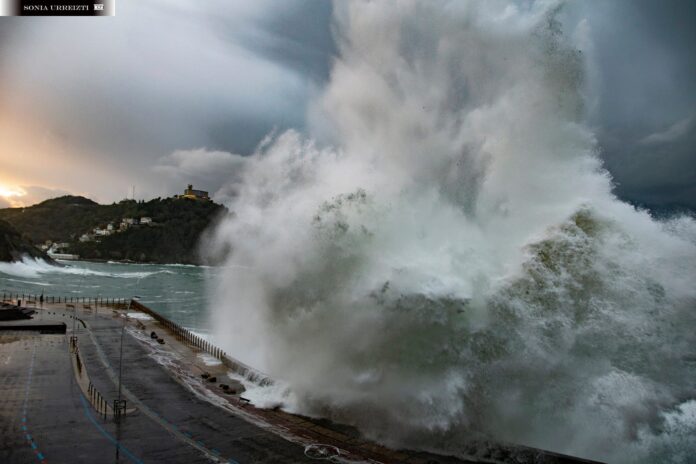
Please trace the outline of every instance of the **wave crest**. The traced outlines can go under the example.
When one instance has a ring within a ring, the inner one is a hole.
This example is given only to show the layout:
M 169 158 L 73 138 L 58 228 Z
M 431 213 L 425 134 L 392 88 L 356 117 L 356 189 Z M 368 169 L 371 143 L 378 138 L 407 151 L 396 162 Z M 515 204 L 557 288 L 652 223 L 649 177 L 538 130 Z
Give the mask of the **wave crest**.
M 404 2 L 397 7 L 376 2 L 348 3 L 337 9 L 341 56 L 318 107 L 336 148 L 323 148 L 291 131 L 269 139 L 246 163 L 229 207 L 236 214 L 219 225 L 212 248 L 231 251 L 228 267 L 220 269 L 213 301 L 215 336 L 230 353 L 280 379 L 287 386 L 256 395 L 292 410 L 353 424 L 372 437 L 389 444 L 463 453 L 467 439 L 484 437 L 525 444 L 612 462 L 674 461 L 694 447 L 675 437 L 674 446 L 688 446 L 682 453 L 657 444 L 670 439 L 668 421 L 689 424 L 689 409 L 674 409 L 696 397 L 696 366 L 690 361 L 695 343 L 696 226 L 688 217 L 662 222 L 614 198 L 610 177 L 601 166 L 593 133 L 582 123 L 583 61 L 559 28 L 556 5 L 540 1 L 525 9 L 512 2 Z

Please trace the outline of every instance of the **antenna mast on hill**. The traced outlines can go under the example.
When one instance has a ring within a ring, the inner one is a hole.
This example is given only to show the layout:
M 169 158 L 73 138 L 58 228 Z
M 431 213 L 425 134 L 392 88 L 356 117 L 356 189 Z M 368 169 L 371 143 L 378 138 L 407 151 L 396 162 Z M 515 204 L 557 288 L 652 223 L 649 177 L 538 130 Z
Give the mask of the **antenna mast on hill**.
M 132 185 L 132 199 L 135 200 L 135 185 Z

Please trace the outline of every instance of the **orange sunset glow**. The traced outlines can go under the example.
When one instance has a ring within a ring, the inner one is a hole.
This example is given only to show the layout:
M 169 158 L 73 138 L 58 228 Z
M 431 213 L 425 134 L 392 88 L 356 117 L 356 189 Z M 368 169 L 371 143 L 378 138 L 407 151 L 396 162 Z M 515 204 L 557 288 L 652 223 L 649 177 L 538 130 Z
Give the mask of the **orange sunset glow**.
M 4 183 L 0 183 L 0 198 L 5 200 L 13 207 L 25 206 L 22 201 L 21 202 L 22 197 L 26 196 L 26 192 L 22 188 L 8 185 Z

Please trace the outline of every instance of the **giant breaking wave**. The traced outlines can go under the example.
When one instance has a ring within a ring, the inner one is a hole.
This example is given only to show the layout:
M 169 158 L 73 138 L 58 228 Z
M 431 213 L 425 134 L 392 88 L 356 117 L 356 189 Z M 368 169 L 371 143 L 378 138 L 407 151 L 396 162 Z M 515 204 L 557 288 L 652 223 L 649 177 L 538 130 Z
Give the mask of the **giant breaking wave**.
M 467 439 L 486 437 L 617 462 L 690 462 L 696 451 L 696 224 L 688 216 L 661 222 L 617 199 L 598 156 L 595 138 L 584 121 L 583 57 L 559 25 L 557 4 L 540 1 L 524 7 L 515 2 L 406 1 L 337 3 L 336 34 L 340 52 L 326 89 L 309 118 L 324 145 L 291 131 L 268 139 L 243 165 L 239 181 L 229 186 L 233 215 L 216 229 L 213 252 L 229 251 L 229 263 L 214 289 L 216 336 L 227 350 L 283 381 L 281 385 L 253 392 L 257 402 L 356 425 L 369 436 L 388 444 L 461 453 Z

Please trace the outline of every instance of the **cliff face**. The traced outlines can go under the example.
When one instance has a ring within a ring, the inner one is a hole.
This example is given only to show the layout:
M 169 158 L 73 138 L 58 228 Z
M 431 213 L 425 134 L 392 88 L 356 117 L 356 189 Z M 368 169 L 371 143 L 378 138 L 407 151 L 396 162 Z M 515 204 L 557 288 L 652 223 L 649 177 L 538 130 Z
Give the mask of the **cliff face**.
M 53 264 L 53 260 L 42 251 L 36 248 L 6 221 L 0 220 L 0 261 L 8 262 L 21 260 L 25 255 L 37 259 L 42 259 Z

